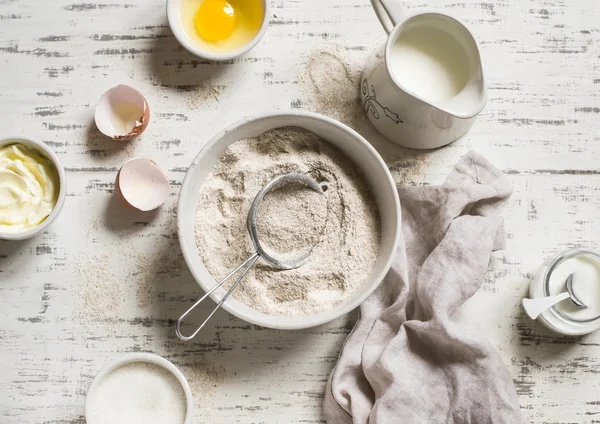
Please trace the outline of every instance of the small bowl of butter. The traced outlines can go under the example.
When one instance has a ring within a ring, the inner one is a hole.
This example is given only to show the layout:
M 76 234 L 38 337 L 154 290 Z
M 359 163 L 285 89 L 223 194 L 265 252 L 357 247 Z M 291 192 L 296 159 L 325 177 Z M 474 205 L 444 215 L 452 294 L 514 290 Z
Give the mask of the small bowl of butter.
M 170 27 L 176 38 L 189 52 L 199 57 L 213 61 L 221 61 L 233 59 L 246 53 L 257 45 L 263 37 L 267 29 L 270 16 L 270 0 L 167 0 L 167 15 Z
M 0 139 L 0 239 L 7 240 L 21 240 L 30 238 L 44 231 L 58 215 L 63 206 L 66 196 L 66 179 L 65 172 L 56 155 L 45 143 L 30 137 L 18 136 Z

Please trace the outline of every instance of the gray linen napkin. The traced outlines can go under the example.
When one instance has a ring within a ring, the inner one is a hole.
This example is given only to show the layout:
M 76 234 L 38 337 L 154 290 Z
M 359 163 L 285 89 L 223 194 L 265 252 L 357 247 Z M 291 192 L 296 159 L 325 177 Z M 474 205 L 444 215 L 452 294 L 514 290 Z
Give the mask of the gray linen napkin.
M 329 379 L 324 405 L 327 424 L 433 424 L 440 423 L 457 424 L 522 423 L 516 391 L 509 373 L 495 349 L 481 336 L 455 322 L 452 317 L 453 312 L 477 291 L 482 284 L 492 251 L 502 248 L 504 243 L 503 220 L 498 214 L 504 200 L 510 196 L 512 189 L 509 180 L 480 155 L 470 152 L 461 159 L 443 185 L 420 187 L 398 186 L 402 217 L 402 240 L 392 268 L 380 286 L 360 307 L 360 319 L 346 341 L 337 364 Z

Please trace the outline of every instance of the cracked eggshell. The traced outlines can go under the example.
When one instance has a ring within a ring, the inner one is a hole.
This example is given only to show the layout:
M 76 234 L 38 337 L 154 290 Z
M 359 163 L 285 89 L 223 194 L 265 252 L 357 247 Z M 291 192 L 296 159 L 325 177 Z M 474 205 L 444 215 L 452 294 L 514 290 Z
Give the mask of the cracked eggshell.
M 126 162 L 122 167 L 117 175 L 116 184 L 116 191 L 125 202 L 130 206 L 141 211 L 151 211 L 161 206 L 166 200 L 169 194 L 169 181 L 161 168 L 153 160 L 145 158 L 133 158 Z
M 127 140 L 142 133 L 146 128 L 150 119 L 150 108 L 145 98 L 139 91 L 132 87 L 125 85 L 118 85 L 105 92 L 99 100 L 95 109 L 95 122 L 99 130 L 105 135 L 118 141 L 123 140 Z

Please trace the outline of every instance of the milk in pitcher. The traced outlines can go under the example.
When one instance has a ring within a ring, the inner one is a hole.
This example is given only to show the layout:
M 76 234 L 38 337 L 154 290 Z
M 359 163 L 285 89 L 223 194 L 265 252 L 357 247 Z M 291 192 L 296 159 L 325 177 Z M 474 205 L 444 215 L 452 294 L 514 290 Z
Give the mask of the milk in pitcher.
M 424 26 L 414 26 L 403 31 L 390 49 L 390 62 L 392 75 L 401 87 L 428 102 L 435 104 L 439 104 L 452 98 L 461 92 L 468 82 L 470 75 L 470 63 L 467 54 L 459 42 L 442 30 Z

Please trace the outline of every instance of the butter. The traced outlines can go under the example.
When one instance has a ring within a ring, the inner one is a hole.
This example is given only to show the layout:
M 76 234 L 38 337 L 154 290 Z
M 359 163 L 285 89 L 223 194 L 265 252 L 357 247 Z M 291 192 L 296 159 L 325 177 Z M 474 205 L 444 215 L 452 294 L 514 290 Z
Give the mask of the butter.
M 57 203 L 59 190 L 59 180 L 57 171 L 53 163 L 36 151 L 21 144 L 12 144 L 0 148 L 0 232 L 6 232 L 15 233 L 25 231 L 38 225 L 48 217 Z

